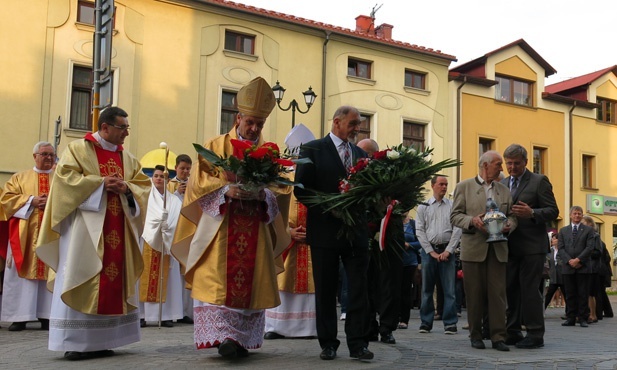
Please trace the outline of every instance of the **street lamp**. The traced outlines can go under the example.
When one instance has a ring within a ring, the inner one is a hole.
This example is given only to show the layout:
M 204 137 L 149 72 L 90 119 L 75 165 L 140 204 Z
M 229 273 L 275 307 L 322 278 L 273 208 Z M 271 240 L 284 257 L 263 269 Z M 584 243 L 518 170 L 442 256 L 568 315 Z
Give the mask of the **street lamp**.
M 277 80 L 276 85 L 272 89 L 278 106 L 281 110 L 285 111 L 292 110 L 292 129 L 295 125 L 295 115 L 296 109 L 299 113 L 304 114 L 308 112 L 313 104 L 317 96 L 309 85 L 308 91 L 303 92 L 305 102 L 307 106 L 306 112 L 301 110 L 298 103 L 295 99 L 291 101 L 288 107 L 286 108 L 281 107 L 280 103 L 283 98 L 286 89 L 281 86 Z

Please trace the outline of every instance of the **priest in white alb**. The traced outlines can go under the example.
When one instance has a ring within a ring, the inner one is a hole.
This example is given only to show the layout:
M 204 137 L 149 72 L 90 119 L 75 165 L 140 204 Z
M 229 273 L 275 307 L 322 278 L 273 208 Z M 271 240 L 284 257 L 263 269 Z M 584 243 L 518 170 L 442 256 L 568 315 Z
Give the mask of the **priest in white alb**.
M 277 269 L 276 258 L 289 244 L 289 235 L 285 230 L 291 190 L 289 186 L 273 186 L 260 190 L 245 190 L 200 155 L 197 162 L 192 168 L 183 204 L 183 208 L 171 251 L 186 268 L 185 279 L 192 288 L 192 296 L 195 300 L 194 315 L 194 337 L 197 348 L 218 348 L 218 353 L 224 357 L 246 356 L 249 349 L 260 348 L 263 342 L 265 319 L 264 310 L 280 304 L 276 277 Z M 242 88 L 237 95 L 239 113 L 234 126 L 229 133 L 212 138 L 203 146 L 221 156 L 242 155 L 235 152 L 230 139 L 247 141 L 252 145 L 263 145 L 261 133 L 267 118 L 276 103 L 271 87 L 259 76 Z
M 169 191 L 165 191 L 165 166 L 157 165 L 153 171 L 152 180 L 153 187 L 149 197 L 148 207 L 142 240 L 142 248 L 144 263 L 144 271 L 140 280 L 140 302 L 143 302 L 142 327 L 148 322 L 157 322 L 161 319 L 161 327 L 173 327 L 173 320 L 183 319 L 183 311 L 182 292 L 184 288 L 178 261 L 169 254 L 182 204 L 179 198 Z M 163 297 L 161 306 L 161 296 Z
M 8 329 L 12 331 L 20 331 L 26 329 L 26 322 L 40 320 L 42 330 L 48 330 L 52 295 L 46 288 L 46 282 L 48 275 L 48 268 L 35 254 L 35 246 L 39 232 L 40 225 L 46 205 L 56 156 L 55 150 L 51 143 L 42 141 L 35 144 L 33 149 L 34 167 L 30 169 L 14 174 L 5 185 L 5 190 L 0 199 L 0 206 L 6 214 L 8 221 L 8 246 L 6 254 L 6 267 L 2 292 L 2 305 L 1 320 L 12 322 Z
M 65 351 L 64 358 L 68 360 L 80 360 L 114 355 L 111 349 L 139 341 L 140 335 L 137 283 L 143 269 L 143 262 L 138 241 L 142 234 L 151 182 L 143 172 L 139 161 L 121 146 L 129 133 L 128 114 L 117 106 L 103 110 L 98 121 L 99 131 L 69 143 L 57 166 L 35 253 L 55 272 L 48 278 L 48 288 L 54 289 L 50 319 L 49 349 L 53 351 Z

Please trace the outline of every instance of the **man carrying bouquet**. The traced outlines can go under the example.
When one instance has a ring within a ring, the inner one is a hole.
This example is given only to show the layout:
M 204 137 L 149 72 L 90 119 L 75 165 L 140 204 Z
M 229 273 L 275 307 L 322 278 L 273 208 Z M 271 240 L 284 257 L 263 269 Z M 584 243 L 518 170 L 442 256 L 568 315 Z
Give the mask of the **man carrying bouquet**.
M 337 338 L 337 317 L 336 304 L 339 258 L 341 258 L 347 275 L 349 300 L 346 314 L 345 329 L 350 357 L 364 360 L 373 359 L 373 353 L 367 349 L 368 321 L 367 271 L 369 262 L 367 224 L 366 217 L 360 217 L 355 224 L 353 240 L 336 237 L 343 226 L 343 222 L 334 211 L 325 213 L 320 206 L 312 206 L 307 201 L 307 241 L 311 248 L 316 299 L 316 312 L 318 340 L 322 350 L 320 358 L 324 360 L 334 360 L 340 342 Z M 309 197 L 313 194 L 309 189 L 332 194 L 339 192 L 339 180 L 346 177 L 353 161 L 367 156 L 365 151 L 350 143 L 357 134 L 361 120 L 358 110 L 350 106 L 342 106 L 334 113 L 331 132 L 323 138 L 309 142 L 301 150 L 300 157 L 310 159 L 312 163 L 297 165 L 296 181 L 303 184 L 307 190 L 296 187 L 295 194 L 302 203 L 304 197 Z
M 176 234 L 172 252 L 184 266 L 186 280 L 192 287 L 192 296 L 195 301 L 194 312 L 194 337 L 197 349 L 218 347 L 218 353 L 224 357 L 246 356 L 249 349 L 260 348 L 263 342 L 265 320 L 264 309 L 280 305 L 276 276 L 275 258 L 289 245 L 290 240 L 285 228 L 286 212 L 283 217 L 278 209 L 287 211 L 291 187 L 267 185 L 248 188 L 239 185 L 244 179 L 220 168 L 200 155 L 197 164 L 192 168 L 184 198 L 182 212 Z M 268 117 L 275 104 L 274 94 L 266 81 L 258 76 L 237 93 L 238 113 L 234 126 L 229 133 L 214 138 L 205 143 L 205 148 L 224 158 L 233 156 L 241 159 L 261 152 L 265 145 L 249 153 L 253 149 L 263 143 L 261 132 Z

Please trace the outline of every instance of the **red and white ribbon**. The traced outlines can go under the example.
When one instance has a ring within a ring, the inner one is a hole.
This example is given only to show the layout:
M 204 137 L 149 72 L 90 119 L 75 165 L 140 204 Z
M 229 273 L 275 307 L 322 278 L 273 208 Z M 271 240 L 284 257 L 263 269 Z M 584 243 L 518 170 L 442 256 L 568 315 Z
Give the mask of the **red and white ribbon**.
M 389 222 L 391 215 L 395 205 L 399 203 L 399 201 L 397 200 L 392 200 L 388 206 L 387 207 L 386 214 L 381 221 L 380 228 L 379 245 L 380 251 L 384 250 L 386 246 L 386 234 L 387 226 Z

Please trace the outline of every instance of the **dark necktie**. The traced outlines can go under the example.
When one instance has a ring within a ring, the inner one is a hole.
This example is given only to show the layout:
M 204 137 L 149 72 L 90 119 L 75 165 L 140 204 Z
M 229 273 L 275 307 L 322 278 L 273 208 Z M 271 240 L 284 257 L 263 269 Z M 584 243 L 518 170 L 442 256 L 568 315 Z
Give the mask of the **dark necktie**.
M 574 225 L 572 231 L 572 235 L 573 239 L 575 239 L 577 235 L 578 230 L 578 226 L 576 225 Z
M 346 142 L 343 142 L 344 150 L 344 165 L 346 170 L 348 170 L 352 167 L 351 152 L 349 146 L 350 145 Z
M 514 177 L 512 181 L 511 192 L 512 197 L 514 198 L 518 190 L 518 182 L 519 182 L 518 178 Z

